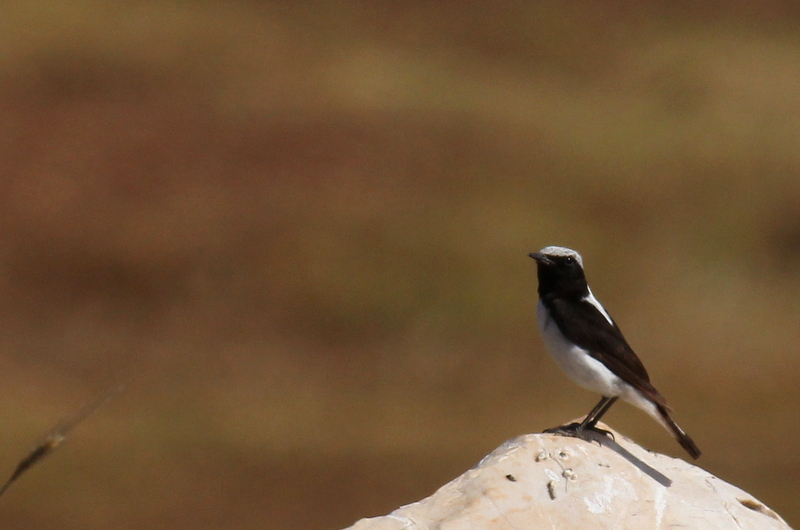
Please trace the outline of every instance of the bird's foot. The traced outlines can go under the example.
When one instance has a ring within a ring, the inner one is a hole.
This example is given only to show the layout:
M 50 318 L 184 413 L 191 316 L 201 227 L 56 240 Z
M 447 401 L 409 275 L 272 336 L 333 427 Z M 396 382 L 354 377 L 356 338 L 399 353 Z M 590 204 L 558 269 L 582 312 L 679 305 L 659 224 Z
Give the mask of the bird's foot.
M 615 438 L 613 433 L 604 429 L 601 429 L 593 425 L 584 427 L 581 423 L 574 422 L 569 424 L 547 429 L 543 431 L 545 433 L 578 438 L 588 442 L 595 441 L 601 443 L 602 437 L 608 437 L 615 441 Z
M 547 429 L 542 432 L 549 434 L 553 434 L 561 436 L 580 437 L 578 433 L 582 431 L 580 423 L 576 422 Z

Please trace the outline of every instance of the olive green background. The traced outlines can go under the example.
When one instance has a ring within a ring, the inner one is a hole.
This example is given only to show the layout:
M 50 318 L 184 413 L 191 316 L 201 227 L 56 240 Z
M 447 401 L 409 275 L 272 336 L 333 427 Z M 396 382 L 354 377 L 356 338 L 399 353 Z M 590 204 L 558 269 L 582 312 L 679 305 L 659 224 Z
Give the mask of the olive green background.
M 800 9 L 792 2 L 304 2 L 76 1 L 3 3 L 0 19 L 0 174 L 0 468 L 8 472 L 50 427 L 107 389 L 124 382 L 126 389 L 74 430 L 62 447 L 23 476 L 0 500 L 0 525 L 5 529 L 334 529 L 427 496 L 507 439 L 585 415 L 598 398 L 568 382 L 544 351 L 535 327 L 535 265 L 525 254 L 553 243 L 580 250 L 594 291 L 614 316 L 675 411 L 675 417 L 705 452 L 698 464 L 753 494 L 795 524 L 800 524 L 800 384 Z M 620 403 L 604 419 L 646 447 L 684 458 L 681 448 L 649 417 Z

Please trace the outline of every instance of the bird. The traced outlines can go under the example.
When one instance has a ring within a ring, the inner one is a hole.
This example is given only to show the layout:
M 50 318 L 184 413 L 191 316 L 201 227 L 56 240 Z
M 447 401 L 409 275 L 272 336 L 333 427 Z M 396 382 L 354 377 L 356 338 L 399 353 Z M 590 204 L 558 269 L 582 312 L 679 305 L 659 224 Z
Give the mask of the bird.
M 594 295 L 587 282 L 581 255 L 573 249 L 557 246 L 548 246 L 529 254 L 537 263 L 538 289 L 539 299 L 536 311 L 538 327 L 547 351 L 571 380 L 583 388 L 600 394 L 603 398 L 582 421 L 544 431 L 586 439 L 593 439 L 590 431 L 598 431 L 607 435 L 611 434 L 596 427 L 597 422 L 619 398 L 643 410 L 669 431 L 692 458 L 696 459 L 702 454 L 693 440 L 671 417 L 671 411 L 665 399 L 653 385 L 643 364 L 626 340 L 615 321 Z

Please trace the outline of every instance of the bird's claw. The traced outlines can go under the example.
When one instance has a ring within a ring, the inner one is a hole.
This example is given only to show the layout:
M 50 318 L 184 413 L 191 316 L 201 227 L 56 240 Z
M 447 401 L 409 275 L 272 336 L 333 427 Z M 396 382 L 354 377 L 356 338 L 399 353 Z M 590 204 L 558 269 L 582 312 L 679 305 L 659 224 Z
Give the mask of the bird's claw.
M 590 427 L 589 427 L 585 430 L 590 430 L 598 433 L 606 437 L 607 437 L 611 438 L 615 443 L 615 437 L 613 433 L 607 430 L 598 428 L 599 427 L 594 426 Z

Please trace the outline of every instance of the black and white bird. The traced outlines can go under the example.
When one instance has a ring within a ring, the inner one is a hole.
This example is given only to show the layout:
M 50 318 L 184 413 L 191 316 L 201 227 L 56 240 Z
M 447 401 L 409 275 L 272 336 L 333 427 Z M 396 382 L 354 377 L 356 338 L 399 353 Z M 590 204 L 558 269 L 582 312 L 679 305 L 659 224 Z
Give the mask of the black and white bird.
M 581 256 L 574 250 L 556 246 L 549 246 L 528 255 L 537 262 L 540 301 L 537 306 L 538 326 L 547 350 L 567 375 L 579 386 L 602 395 L 602 399 L 582 422 L 564 426 L 548 431 L 585 438 L 591 430 L 601 431 L 594 426 L 619 397 L 645 411 L 667 429 L 693 458 L 698 458 L 701 452 L 693 441 L 670 416 L 670 410 L 664 398 L 651 383 L 645 367 L 629 345 L 614 320 L 593 294 L 586 280 Z

